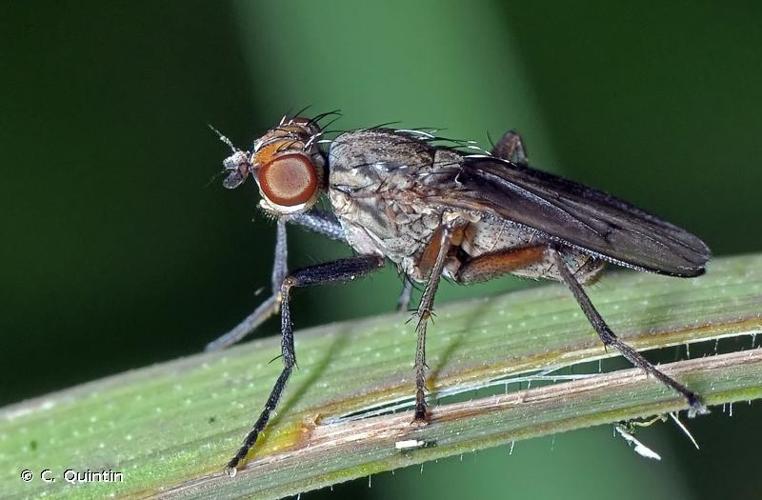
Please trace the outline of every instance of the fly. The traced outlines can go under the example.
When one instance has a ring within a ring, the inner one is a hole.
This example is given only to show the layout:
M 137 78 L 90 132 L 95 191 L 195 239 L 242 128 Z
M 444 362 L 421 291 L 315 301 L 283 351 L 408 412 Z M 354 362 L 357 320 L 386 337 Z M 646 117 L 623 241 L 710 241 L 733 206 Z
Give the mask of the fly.
M 232 475 L 266 426 L 296 363 L 290 303 L 293 288 L 352 281 L 382 268 L 388 260 L 396 266 L 405 283 L 397 306 L 407 309 L 413 282 L 425 286 L 417 309 L 415 366 L 416 394 L 414 422 L 425 423 L 429 417 L 425 390 L 426 364 L 425 351 L 427 327 L 441 278 L 463 284 L 490 280 L 508 273 L 526 277 L 549 279 L 565 283 L 605 346 L 616 348 L 629 361 L 684 397 L 692 414 L 706 412 L 699 395 L 667 375 L 613 333 L 590 300 L 583 287 L 597 279 L 606 264 L 684 278 L 700 276 L 711 254 L 707 246 L 696 236 L 608 194 L 529 167 L 522 138 L 515 132 L 506 132 L 490 152 L 474 152 L 474 143 L 446 141 L 427 132 L 379 127 L 343 132 L 331 141 L 320 140 L 323 133 L 320 123 L 329 113 L 312 118 L 287 117 L 254 142 L 251 152 L 239 149 L 219 133 L 233 153 L 224 160 L 225 188 L 236 188 L 250 176 L 256 181 L 261 196 L 260 208 L 276 220 L 277 235 L 272 280 L 272 295 L 238 326 L 206 347 L 209 351 L 224 348 L 240 340 L 269 317 L 280 312 L 283 366 L 262 412 L 225 470 Z M 356 256 L 287 272 L 286 223 L 295 224 L 332 239 L 348 243 Z M 332 211 L 318 210 L 316 202 L 327 197 Z

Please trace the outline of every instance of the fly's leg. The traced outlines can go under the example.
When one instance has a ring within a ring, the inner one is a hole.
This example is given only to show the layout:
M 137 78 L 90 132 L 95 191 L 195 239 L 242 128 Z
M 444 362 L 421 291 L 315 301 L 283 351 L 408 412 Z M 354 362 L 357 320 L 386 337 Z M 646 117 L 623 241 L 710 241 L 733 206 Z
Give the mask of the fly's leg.
M 332 213 L 314 209 L 306 213 L 292 216 L 288 220 L 290 223 L 297 224 L 311 231 L 319 234 L 333 240 L 346 242 L 346 237 L 340 223 Z M 406 275 L 403 277 L 402 290 L 397 301 L 397 311 L 407 311 L 413 291 L 413 283 Z
M 517 132 L 510 130 L 504 134 L 498 142 L 493 148 L 491 152 L 493 156 L 510 161 L 515 164 L 521 164 L 525 165 L 528 163 L 526 149 L 522 138 Z
M 256 308 L 253 312 L 234 328 L 222 336 L 211 342 L 205 347 L 205 351 L 214 351 L 226 348 L 240 341 L 252 332 L 273 315 L 278 313 L 281 301 L 279 293 L 281 284 L 287 273 L 287 250 L 286 223 L 295 223 L 311 231 L 335 240 L 344 241 L 344 232 L 340 224 L 332 214 L 316 210 L 286 218 L 282 218 L 277 221 L 275 255 L 271 279 L 272 287 L 272 295 Z
M 634 365 L 642 369 L 648 374 L 653 375 L 656 379 L 685 397 L 689 405 L 689 416 L 708 412 L 698 395 L 661 371 L 638 352 L 618 338 L 612 331 L 595 308 L 581 285 L 565 262 L 561 250 L 556 248 L 550 248 L 550 252 L 563 280 L 569 288 L 583 311 L 605 346 L 611 346 L 618 350 L 624 357 Z
M 451 225 L 442 225 L 435 233 L 435 237 L 439 236 L 437 241 L 432 241 L 428 248 L 437 248 L 436 258 L 431 269 L 428 281 L 420 301 L 416 314 L 418 320 L 416 328 L 417 338 L 417 344 L 415 360 L 416 390 L 416 402 L 414 422 L 425 422 L 428 418 L 427 404 L 425 398 L 426 366 L 425 353 L 426 333 L 428 321 L 431 317 L 434 299 L 441 277 L 449 250 L 450 250 L 453 233 L 456 229 Z
M 286 219 L 282 218 L 277 220 L 275 255 L 271 277 L 272 295 L 256 308 L 253 312 L 234 328 L 225 334 L 211 342 L 205 347 L 205 351 L 214 351 L 226 348 L 240 341 L 258 327 L 270 317 L 279 311 L 281 299 L 279 293 L 281 284 L 287 273 L 287 252 Z
M 407 275 L 403 275 L 403 287 L 398 298 L 397 305 L 397 311 L 406 311 L 408 310 L 411 299 L 413 287 L 413 283 Z
M 486 281 L 538 262 L 545 258 L 546 246 L 530 246 L 485 254 L 467 261 L 459 269 L 455 280 L 461 283 L 472 283 Z
M 384 263 L 383 258 L 376 256 L 359 256 L 352 258 L 342 259 L 297 270 L 283 280 L 280 288 L 281 306 L 281 331 L 282 335 L 281 348 L 284 367 L 271 391 L 264 408 L 234 457 L 228 462 L 226 471 L 230 476 L 234 475 L 238 464 L 247 454 L 267 424 L 280 399 L 289 377 L 296 364 L 296 358 L 294 346 L 293 328 L 290 310 L 290 293 L 293 288 L 305 287 L 331 283 L 350 281 L 368 274 L 382 267 Z
M 313 232 L 337 241 L 346 242 L 344 231 L 340 223 L 332 213 L 313 209 L 308 212 L 288 217 L 288 222 L 297 224 Z
M 272 295 L 258 306 L 253 312 L 234 328 L 222 336 L 207 344 L 204 349 L 206 351 L 216 351 L 224 349 L 234 345 L 256 329 L 265 321 L 278 312 L 280 302 L 277 295 Z

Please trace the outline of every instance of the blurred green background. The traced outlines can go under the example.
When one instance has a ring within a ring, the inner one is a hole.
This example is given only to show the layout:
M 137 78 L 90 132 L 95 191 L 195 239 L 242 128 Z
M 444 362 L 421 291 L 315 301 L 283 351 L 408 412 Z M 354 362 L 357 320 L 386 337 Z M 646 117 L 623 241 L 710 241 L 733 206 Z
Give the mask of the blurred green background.
M 3 2 L 0 6 L 0 239 L 0 403 L 8 403 L 113 373 L 196 352 L 249 313 L 262 297 L 254 293 L 269 283 L 274 227 L 256 212 L 257 195 L 252 183 L 229 193 L 214 177 L 227 150 L 205 126 L 211 122 L 244 147 L 285 113 L 311 104 L 313 113 L 341 108 L 345 115 L 334 127 L 349 128 L 398 121 L 404 126 L 443 127 L 449 136 L 486 140 L 514 127 L 524 134 L 533 164 L 609 191 L 702 235 L 717 256 L 761 250 L 760 215 L 762 211 L 762 4 L 755 2 L 638 2 L 627 6 L 612 2 L 222 2 Z M 703 448 L 697 452 L 674 425 L 655 426 L 638 435 L 664 457 L 660 464 L 638 457 L 606 427 L 518 443 L 512 453 L 505 447 L 363 479 L 306 496 L 310 498 L 703 498 L 759 498 L 760 406 L 737 405 L 731 417 L 721 411 L 688 423 Z M 391 310 L 400 284 L 391 270 L 358 284 L 300 293 L 295 303 L 297 328 Z M 348 249 L 295 229 L 290 231 L 291 268 L 347 254 Z M 527 286 L 527 282 L 507 278 L 482 287 L 443 287 L 440 301 Z M 277 334 L 277 322 L 271 321 L 258 334 Z M 261 403 L 252 400 L 252 416 Z

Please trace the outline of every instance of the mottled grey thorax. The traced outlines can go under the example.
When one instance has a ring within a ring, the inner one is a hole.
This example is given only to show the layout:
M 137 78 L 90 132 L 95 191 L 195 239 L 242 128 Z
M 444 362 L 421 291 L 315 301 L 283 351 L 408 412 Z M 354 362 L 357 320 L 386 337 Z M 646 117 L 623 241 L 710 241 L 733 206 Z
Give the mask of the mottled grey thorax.
M 442 207 L 430 206 L 422 201 L 421 194 L 426 188 L 425 180 L 443 153 L 458 159 L 457 153 L 436 150 L 418 139 L 395 134 L 382 130 L 361 130 L 342 134 L 332 142 L 329 153 L 329 195 L 335 214 L 343 226 L 348 242 L 358 253 L 382 255 L 398 265 L 401 271 L 415 278 L 417 257 L 431 238 L 442 219 Z

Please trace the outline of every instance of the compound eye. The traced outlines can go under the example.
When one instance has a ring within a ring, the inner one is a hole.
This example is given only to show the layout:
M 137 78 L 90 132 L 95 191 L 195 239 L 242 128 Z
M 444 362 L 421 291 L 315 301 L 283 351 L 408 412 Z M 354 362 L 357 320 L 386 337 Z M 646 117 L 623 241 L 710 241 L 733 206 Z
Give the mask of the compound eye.
M 306 155 L 298 153 L 280 155 L 259 169 L 258 176 L 260 187 L 264 195 L 274 204 L 287 207 L 292 207 L 306 203 L 312 199 L 318 188 L 318 179 L 316 168 Z

